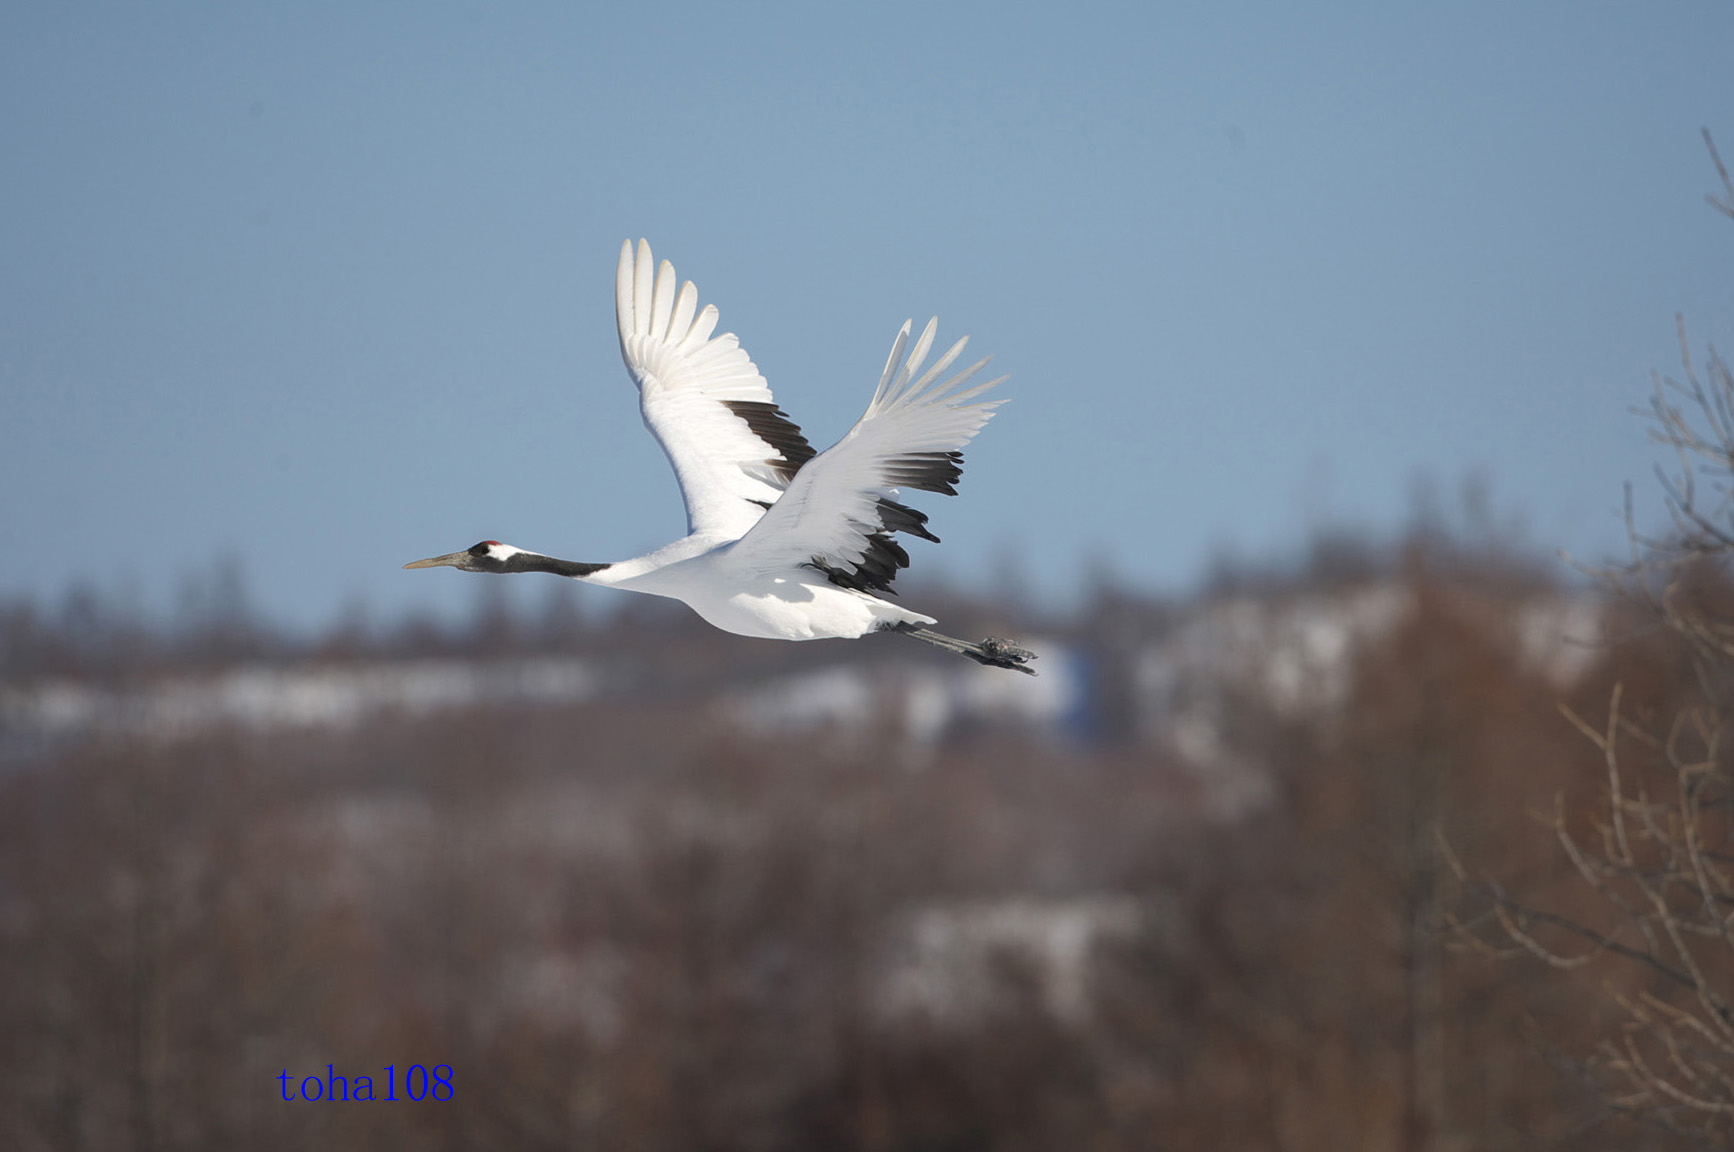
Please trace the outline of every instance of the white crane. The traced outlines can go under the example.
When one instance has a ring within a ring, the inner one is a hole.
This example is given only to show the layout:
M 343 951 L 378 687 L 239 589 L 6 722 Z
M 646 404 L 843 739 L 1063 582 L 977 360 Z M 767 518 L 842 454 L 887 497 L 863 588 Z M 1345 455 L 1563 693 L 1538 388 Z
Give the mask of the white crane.
M 642 419 L 673 465 L 687 510 L 689 535 L 643 556 L 613 563 L 564 561 L 487 539 L 463 551 L 408 563 L 406 569 L 447 566 L 478 573 L 548 572 L 589 583 L 678 599 L 721 630 L 746 636 L 792 640 L 855 638 L 877 631 L 896 631 L 961 654 L 981 664 L 1028 672 L 1033 653 L 1005 640 L 962 641 L 924 628 L 936 620 L 882 598 L 909 555 L 892 537 L 900 532 L 936 542 L 924 515 L 900 502 L 903 488 L 955 495 L 964 447 L 990 418 L 999 401 L 980 398 L 1005 377 L 971 384 L 987 358 L 942 381 L 967 344 L 962 338 L 923 373 L 938 321 L 931 320 L 910 348 L 911 323 L 904 322 L 867 411 L 838 443 L 819 454 L 775 402 L 764 378 L 731 332 L 712 336 L 720 315 L 712 304 L 698 310 L 694 284 L 680 284 L 669 261 L 655 267 L 648 242 L 624 243 L 617 270 L 616 305 L 621 352 L 640 393 Z

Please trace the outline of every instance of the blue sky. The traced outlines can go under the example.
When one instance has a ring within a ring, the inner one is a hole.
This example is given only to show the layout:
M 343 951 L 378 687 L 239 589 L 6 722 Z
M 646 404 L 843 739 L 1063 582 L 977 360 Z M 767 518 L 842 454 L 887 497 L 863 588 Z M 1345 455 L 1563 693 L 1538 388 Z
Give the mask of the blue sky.
M 913 546 L 918 571 L 992 585 L 1008 556 L 1036 592 L 1063 600 L 1095 566 L 1152 590 L 1185 590 L 1226 550 L 1257 559 L 1290 553 L 1321 525 L 1387 531 L 1407 522 L 1421 477 L 1446 492 L 1479 475 L 1537 548 L 1615 554 L 1623 481 L 1654 508 L 1653 451 L 1629 410 L 1677 360 L 1673 315 L 1684 312 L 1696 345 L 1729 343 L 1734 229 L 1703 204 L 1716 179 L 1697 133 L 1708 125 L 1734 157 L 1734 94 L 1724 59 L 1734 8 L 1705 4 L 1072 6 L 966 5 L 12 5 L 0 10 L 0 508 L 9 545 L 0 595 L 54 598 L 77 580 L 148 606 L 168 605 L 184 576 L 236 557 L 259 606 L 287 624 L 320 625 L 356 601 L 382 613 L 467 607 L 480 577 L 399 570 L 404 561 L 491 538 L 581 560 L 619 559 L 679 535 L 682 509 L 665 460 L 640 425 L 612 330 L 613 263 L 623 238 L 644 236 L 716 305 L 815 444 L 829 444 L 860 414 L 900 322 L 934 314 L 1011 374 L 1009 403 L 973 447 L 961 497 L 923 501 L 945 546 Z

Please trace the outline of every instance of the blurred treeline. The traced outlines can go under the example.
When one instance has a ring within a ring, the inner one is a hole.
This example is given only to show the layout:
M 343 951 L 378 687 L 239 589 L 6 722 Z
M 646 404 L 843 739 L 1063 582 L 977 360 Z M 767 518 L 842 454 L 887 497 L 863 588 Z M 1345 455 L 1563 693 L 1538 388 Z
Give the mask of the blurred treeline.
M 1147 598 L 1105 581 L 1064 615 L 917 587 L 904 593 L 960 636 L 992 631 L 1046 642 L 1044 675 L 1073 685 L 1064 724 L 1010 710 L 916 731 L 906 715 L 935 677 L 1005 677 L 894 637 L 807 646 L 740 640 L 651 601 L 593 617 L 555 594 L 533 612 L 496 597 L 460 624 L 377 624 L 357 613 L 322 638 L 288 640 L 254 617 L 232 572 L 176 628 L 155 628 L 90 596 L 0 610 L 0 681 L 16 708 L 44 685 L 134 687 L 264 665 L 320 670 L 559 656 L 598 672 L 597 691 L 567 702 L 496 699 L 426 711 L 384 710 L 347 725 L 103 729 L 16 745 L 0 769 L 0 1147 L 11 1149 L 482 1149 L 745 1150 L 1675 1148 L 1686 1140 L 1629 1121 L 1584 1062 L 1617 1029 L 1606 990 L 1641 991 L 1644 974 L 1595 962 L 1577 970 L 1489 961 L 1453 930 L 1454 861 L 1561 909 L 1591 914 L 1548 825 L 1556 809 L 1588 820 L 1607 775 L 1601 754 L 1560 712 L 1603 716 L 1616 681 L 1628 707 L 1663 715 L 1693 691 L 1690 661 L 1639 615 L 1507 547 L 1421 532 L 1385 548 L 1328 540 L 1287 570 L 1230 570 L 1185 602 Z M 841 667 L 895 687 L 868 723 L 745 724 L 737 693 L 799 686 Z M 450 1065 L 451 1102 L 306 1103 L 299 1081 L 414 1066 Z M 1537 609 L 1589 602 L 1605 646 L 1536 639 Z M 1215 652 L 1237 613 L 1254 621 L 1252 647 L 1230 662 Z M 1299 682 L 1273 691 L 1279 660 L 1297 661 Z M 1202 637 L 1216 664 L 1176 656 Z

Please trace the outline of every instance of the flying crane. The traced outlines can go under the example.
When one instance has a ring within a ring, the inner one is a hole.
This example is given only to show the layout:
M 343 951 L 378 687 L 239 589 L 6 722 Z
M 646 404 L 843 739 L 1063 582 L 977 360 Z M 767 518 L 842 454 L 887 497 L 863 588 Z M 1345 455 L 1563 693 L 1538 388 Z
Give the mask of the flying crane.
M 867 411 L 838 443 L 819 454 L 773 399 L 767 383 L 733 333 L 712 336 L 720 317 L 714 305 L 697 308 L 697 290 L 690 281 L 680 285 L 669 261 L 656 266 L 647 241 L 621 248 L 616 285 L 617 324 L 623 359 L 639 390 L 642 417 L 676 472 L 687 512 L 688 535 L 642 556 L 609 564 L 561 560 L 487 539 L 459 552 L 412 562 L 404 568 L 451 567 L 476 573 L 546 572 L 593 584 L 681 600 L 718 629 L 745 636 L 790 640 L 856 638 L 875 632 L 896 632 L 951 650 L 981 664 L 1033 674 L 1033 653 L 1007 640 L 963 641 L 926 628 L 937 621 L 884 598 L 910 557 L 893 536 L 900 533 L 936 542 L 926 515 L 902 503 L 905 488 L 954 495 L 962 466 L 962 451 L 1003 401 L 981 397 L 1006 377 L 973 383 L 987 357 L 942 380 L 968 343 L 963 337 L 923 372 L 938 324 L 932 319 L 910 347 L 911 322 L 902 325 Z

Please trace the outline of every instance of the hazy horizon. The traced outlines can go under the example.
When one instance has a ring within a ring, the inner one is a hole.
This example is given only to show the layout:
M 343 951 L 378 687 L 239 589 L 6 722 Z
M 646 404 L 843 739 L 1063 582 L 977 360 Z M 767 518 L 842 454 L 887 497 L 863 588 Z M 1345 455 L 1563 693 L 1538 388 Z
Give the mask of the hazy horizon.
M 233 557 L 265 616 L 306 630 L 362 602 L 383 616 L 460 610 L 479 593 L 467 577 L 400 571 L 402 562 L 491 538 L 582 560 L 618 560 L 680 534 L 680 499 L 619 362 L 612 316 L 613 262 L 622 239 L 645 236 L 722 314 L 816 446 L 832 443 L 862 410 L 899 323 L 938 314 L 942 341 L 964 333 L 1007 374 L 1009 403 L 972 447 L 960 497 L 921 500 L 945 546 L 913 545 L 914 575 L 993 587 L 1009 557 L 1034 595 L 1063 604 L 1103 567 L 1130 585 L 1173 594 L 1196 586 L 1220 558 L 1294 555 L 1320 529 L 1397 533 L 1430 485 L 1448 509 L 1471 478 L 1535 551 L 1619 556 L 1623 483 L 1634 482 L 1639 513 L 1660 522 L 1641 407 L 1652 371 L 1678 374 L 1675 314 L 1684 314 L 1695 357 L 1729 339 L 1731 230 L 1703 201 L 1718 185 L 1699 127 L 1734 149 L 1734 107 L 1717 53 L 1734 13 L 1705 4 L 1653 12 L 1598 6 L 1308 9 L 1252 4 L 1195 13 L 960 6 L 843 11 L 306 5 L 276 10 L 14 5 L 0 19 L 0 480 L 18 560 L 0 570 L 0 597 L 54 600 L 78 582 L 167 611 L 186 575 Z

